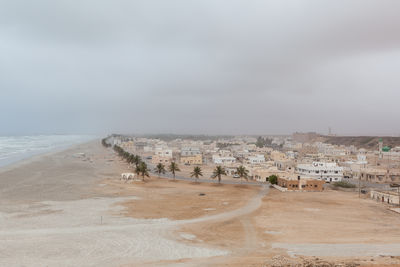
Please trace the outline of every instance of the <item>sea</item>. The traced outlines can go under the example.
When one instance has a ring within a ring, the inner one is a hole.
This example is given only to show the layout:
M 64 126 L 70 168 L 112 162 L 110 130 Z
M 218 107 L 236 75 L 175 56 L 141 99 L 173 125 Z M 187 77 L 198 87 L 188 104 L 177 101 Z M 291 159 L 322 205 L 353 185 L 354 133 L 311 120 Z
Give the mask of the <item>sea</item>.
M 28 135 L 26 136 L 0 136 L 0 168 L 5 166 L 31 157 L 36 155 L 53 151 L 65 149 L 73 145 L 90 141 L 95 139 L 98 137 L 91 135 Z

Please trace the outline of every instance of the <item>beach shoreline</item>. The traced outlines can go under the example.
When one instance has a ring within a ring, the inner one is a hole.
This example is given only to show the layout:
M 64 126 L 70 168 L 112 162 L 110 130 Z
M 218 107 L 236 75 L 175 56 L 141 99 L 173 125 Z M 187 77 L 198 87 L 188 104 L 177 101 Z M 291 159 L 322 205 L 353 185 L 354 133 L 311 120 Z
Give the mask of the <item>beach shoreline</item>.
M 87 138 L 90 140 L 83 140 L 68 144 L 58 146 L 53 148 L 45 149 L 41 152 L 40 150 L 29 153 L 22 154 L 17 156 L 4 159 L 3 160 L 0 165 L 0 173 L 11 169 L 16 168 L 26 163 L 34 162 L 36 160 L 40 160 L 40 156 L 47 156 L 55 154 L 75 147 L 81 144 L 89 143 L 97 141 L 100 142 L 100 137 Z

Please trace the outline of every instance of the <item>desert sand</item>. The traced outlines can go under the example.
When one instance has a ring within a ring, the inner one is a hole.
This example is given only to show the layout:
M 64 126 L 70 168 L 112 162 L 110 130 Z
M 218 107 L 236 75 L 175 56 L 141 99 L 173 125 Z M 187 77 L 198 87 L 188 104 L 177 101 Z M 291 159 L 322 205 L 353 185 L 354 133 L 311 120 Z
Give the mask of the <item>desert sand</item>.
M 154 176 L 141 181 L 127 183 L 119 179 L 121 173 L 131 171 L 130 167 L 116 156 L 111 149 L 103 148 L 97 141 L 77 146 L 62 152 L 48 153 L 0 170 L 0 266 L 272 266 L 281 266 L 307 262 L 320 263 L 328 262 L 345 263 L 351 266 L 356 263 L 366 266 L 387 264 L 394 266 L 400 263 L 400 216 L 381 204 L 368 199 L 358 199 L 356 193 L 333 191 L 315 193 L 282 193 L 264 186 L 198 183 L 179 180 L 174 181 Z

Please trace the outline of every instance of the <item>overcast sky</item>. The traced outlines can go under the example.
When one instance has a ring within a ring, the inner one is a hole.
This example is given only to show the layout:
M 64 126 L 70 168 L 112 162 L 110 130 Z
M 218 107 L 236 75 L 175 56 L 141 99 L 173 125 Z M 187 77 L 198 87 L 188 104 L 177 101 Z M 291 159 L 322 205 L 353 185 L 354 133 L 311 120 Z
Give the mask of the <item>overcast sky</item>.
M 173 0 L 113 1 L 29 0 L 0 0 L 0 134 L 67 133 L 191 133 L 214 134 L 266 134 L 290 133 L 294 131 L 316 131 L 326 134 L 329 126 L 337 134 L 375 134 L 400 135 L 400 1 L 375 0 L 296 1 Z

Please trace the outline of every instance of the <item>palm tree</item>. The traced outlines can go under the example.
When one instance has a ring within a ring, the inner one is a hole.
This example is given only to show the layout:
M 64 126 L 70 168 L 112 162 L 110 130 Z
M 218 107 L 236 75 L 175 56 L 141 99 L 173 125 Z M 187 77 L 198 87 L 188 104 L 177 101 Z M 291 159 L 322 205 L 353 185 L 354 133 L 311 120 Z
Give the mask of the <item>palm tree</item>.
M 246 178 L 244 179 L 248 180 L 248 175 L 249 171 L 242 165 L 238 167 L 236 171 L 237 173 L 241 179 L 241 184 L 242 182 L 242 178 Z
M 162 163 L 158 163 L 160 164 L 156 165 L 156 171 L 158 174 L 159 179 L 162 172 L 163 175 L 164 173 L 165 175 L 166 169 L 165 171 L 165 167 Z
M 214 178 L 218 177 L 218 181 L 220 184 L 221 180 L 221 176 L 223 175 L 226 175 L 225 169 L 221 166 L 217 166 L 214 170 L 212 178 Z
M 191 177 L 195 177 L 196 179 L 196 180 L 200 177 L 198 176 L 203 176 L 201 168 L 197 166 L 198 167 L 194 167 L 192 174 L 191 172 Z
M 129 164 L 133 164 L 134 162 L 134 155 L 132 154 L 130 154 L 127 160 Z
M 141 172 L 140 167 L 141 166 L 137 166 L 135 169 L 135 173 L 138 177 L 139 176 Z
M 128 159 L 130 155 L 131 154 L 125 151 L 123 151 L 122 156 L 125 160 L 129 160 Z
M 145 176 L 150 177 L 149 174 L 147 164 L 144 162 L 140 162 L 140 163 L 137 169 L 138 169 L 138 171 L 142 176 L 142 180 L 144 181 Z
M 140 156 L 136 155 L 134 155 L 132 159 L 132 161 L 135 165 L 135 166 L 137 169 L 139 165 L 142 161 Z
M 114 150 L 121 158 L 123 155 L 124 151 L 120 146 L 116 145 L 114 146 Z
M 173 175 L 174 181 L 175 179 L 175 172 L 180 171 L 179 167 L 178 166 L 175 162 L 171 162 L 171 164 L 169 166 L 169 170 Z

